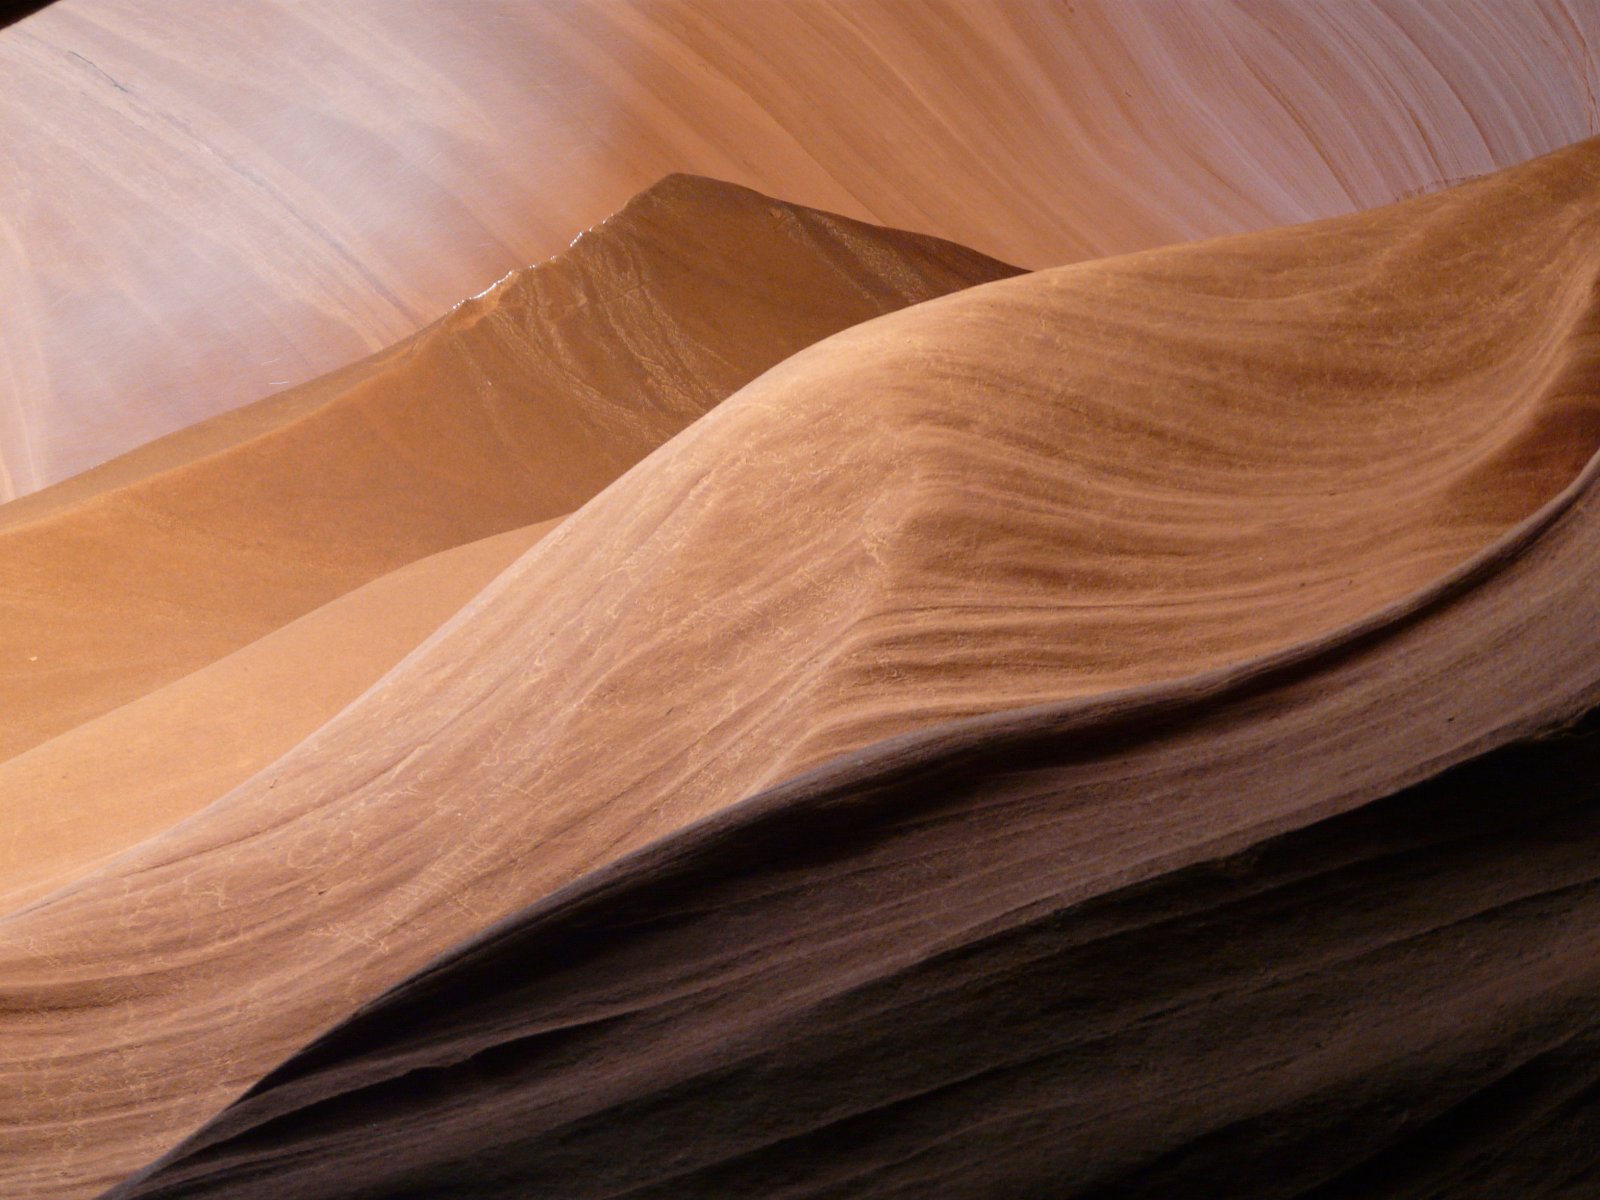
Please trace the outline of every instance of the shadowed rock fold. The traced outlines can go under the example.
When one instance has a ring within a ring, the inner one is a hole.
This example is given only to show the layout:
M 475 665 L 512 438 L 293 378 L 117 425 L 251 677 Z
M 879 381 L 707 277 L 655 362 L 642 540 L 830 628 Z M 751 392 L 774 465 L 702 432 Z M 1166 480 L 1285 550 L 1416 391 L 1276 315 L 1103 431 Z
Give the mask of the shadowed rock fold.
M 0 902 L 6 911 L 64 885 L 227 792 L 303 739 L 372 684 L 543 531 L 742 384 L 820 337 L 907 305 L 1017 271 L 950 243 L 862 224 L 710 180 L 672 175 L 549 262 L 513 275 L 392 350 L 287 394 L 183 432 L 0 511 L 0 760 L 0 856 Z M 57 1198 L 97 1188 L 160 1148 L 309 1034 L 295 1000 L 253 1050 L 257 1017 L 206 991 L 214 968 L 151 975 L 118 952 L 85 994 L 68 967 L 74 1016 L 31 1006 L 32 983 L 13 978 L 0 1038 L 21 1064 L 93 1009 L 107 1019 L 86 1041 L 71 1033 L 55 1069 L 33 1062 L 0 1079 L 0 1192 Z M 328 989 L 273 955 L 253 952 L 233 983 L 264 999 L 265 978 L 284 968 L 341 1012 L 363 996 L 336 982 Z M 192 1009 L 171 995 L 129 1026 L 125 987 L 185 976 Z M 20 915 L 11 947 L 33 982 L 52 972 Z M 369 942 L 289 922 L 341 956 Z M 274 778 L 261 780 L 269 824 L 294 811 Z M 175 1073 L 157 1063 L 183 1043 L 200 1055 Z M 203 1026 L 236 1045 L 207 1065 Z M 140 936 L 119 916 L 101 930 L 114 941 Z M 189 932 L 221 946 L 232 936 L 200 921 Z M 182 890 L 228 903 L 197 875 Z
M 1271 341 L 1258 369 L 1292 354 L 1287 331 L 1251 320 L 1250 300 L 1317 298 L 1296 363 L 1319 379 L 1305 477 L 1382 480 L 1378 437 L 1398 395 L 1434 377 L 1427 346 L 1482 344 L 1459 359 L 1498 384 L 1462 393 L 1409 449 L 1409 483 L 1366 511 L 1381 563 L 1419 504 L 1435 538 L 1494 519 L 1515 525 L 1405 590 L 1384 570 L 1355 576 L 1367 601 L 1350 622 L 1228 660 L 1185 678 L 963 720 L 845 748 L 829 762 L 585 875 L 431 964 L 271 1074 L 203 1131 L 110 1197 L 478 1197 L 1263 1196 L 1322 1200 L 1588 1196 L 1600 1178 L 1600 623 L 1600 478 L 1592 417 L 1600 366 L 1595 320 L 1600 144 L 1588 144 L 1433 200 L 1358 219 L 987 287 L 825 343 L 733 400 L 702 428 L 737 421 L 742 404 L 844 351 L 970 311 L 1008 313 L 1020 293 L 1092 291 L 1108 326 L 1136 280 L 1151 311 L 1205 262 L 1233 264 L 1207 295 L 1229 308 L 1236 342 L 1192 319 L 1150 320 L 1139 359 L 1096 371 L 1104 390 L 1189 350 L 1191 374 Z M 1366 398 L 1360 456 L 1325 465 L 1342 385 Z M 1165 411 L 1248 410 L 1250 390 L 1238 381 L 1217 393 L 1197 385 Z M 1264 492 L 1283 484 L 1291 452 L 1281 447 L 1248 477 Z M 1340 282 L 1356 261 L 1372 290 L 1346 308 Z M 555 553 L 599 503 L 526 561 Z M 1124 408 L 1122 438 L 1156 418 Z M 1305 276 L 1271 254 L 1305 251 Z M 955 678 L 1007 680 L 1004 664 Z M 1519 301 L 1517 279 L 1542 281 Z
M 1388 826 L 1321 824 L 1579 715 L 1595 701 L 1586 465 L 1596 448 L 1600 144 L 1588 143 L 1460 188 L 1358 216 L 1004 279 L 860 325 L 787 358 L 663 445 L 564 521 L 404 663 L 296 749 L 189 820 L 0 922 L 0 974 L 12 984 L 0 1046 L 0 1145 L 29 1163 L 10 1190 L 40 1195 L 46 1179 L 107 1180 L 140 1149 L 162 1149 L 288 1054 L 463 938 L 533 903 L 487 939 L 426 972 L 279 1072 L 127 1195 L 889 1194 L 938 1186 L 952 1194 L 1200 1179 L 1191 1162 L 1254 1163 L 1343 1119 L 1319 1169 L 1284 1176 L 1283 1195 L 1337 1177 L 1411 1127 L 1388 1098 L 1414 1049 L 1355 1037 L 1391 1011 L 1442 1022 L 1421 1074 L 1456 1080 L 1430 1108 L 1480 1092 L 1495 1030 L 1508 1064 L 1584 1006 L 1586 960 L 1564 959 L 1541 977 L 1492 954 L 1472 968 L 1513 982 L 1505 1011 L 1457 1038 L 1426 973 L 1383 990 L 1384 971 L 1360 958 L 1362 905 L 1327 866 L 1333 929 L 1281 970 L 1304 995 L 1260 1014 L 1303 1033 L 1305 1050 L 1251 1031 L 1275 925 L 1258 897 L 1307 874 L 1325 835 L 1405 913 L 1412 876 L 1390 876 Z M 1514 815 L 1478 852 L 1513 854 L 1530 822 L 1566 811 L 1553 801 Z M 1294 835 L 1228 866 L 1211 892 L 1180 871 Z M 1442 899 L 1417 936 L 1474 919 Z M 1445 848 L 1414 831 L 1423 864 L 1448 876 Z M 1240 940 L 1201 937 L 1238 905 Z M 1531 947 L 1554 927 L 1532 919 L 1505 943 Z

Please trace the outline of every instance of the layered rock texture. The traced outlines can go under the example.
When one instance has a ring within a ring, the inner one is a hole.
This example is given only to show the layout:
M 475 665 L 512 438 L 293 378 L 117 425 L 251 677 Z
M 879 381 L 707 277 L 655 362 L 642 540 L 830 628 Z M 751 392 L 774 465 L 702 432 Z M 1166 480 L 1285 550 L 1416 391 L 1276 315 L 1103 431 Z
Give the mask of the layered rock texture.
M 1600 700 L 1600 157 L 1596 11 L 1578 3 L 1015 3 L 175 4 L 162 20 L 115 0 L 67 0 L 0 32 L 0 67 L 25 105 L 0 115 L 0 160 L 21 183 L 0 240 L 8 388 L 1 402 L 0 669 L 0 1194 L 20 1200 L 719 1197 L 1584 1197 L 1600 1193 L 1600 878 L 1595 709 Z

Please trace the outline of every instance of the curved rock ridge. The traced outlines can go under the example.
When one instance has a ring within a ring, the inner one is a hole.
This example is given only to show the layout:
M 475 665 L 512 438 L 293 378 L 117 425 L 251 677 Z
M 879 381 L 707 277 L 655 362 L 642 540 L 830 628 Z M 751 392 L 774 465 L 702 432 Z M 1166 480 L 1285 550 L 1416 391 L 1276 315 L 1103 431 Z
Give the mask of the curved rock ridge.
M 255 779 L 109 866 L 0 921 L 0 976 L 11 982 L 0 1030 L 0 1160 L 9 1194 L 84 1194 L 200 1122 L 295 1047 L 422 965 L 436 952 L 618 857 L 841 754 L 962 717 L 1109 693 L 1106 712 L 1144 711 L 1144 692 L 1161 681 L 1253 662 L 1425 595 L 1454 570 L 1483 573 L 1500 560 L 1474 559 L 1568 485 L 1596 448 L 1595 280 L 1600 276 L 1600 143 L 1587 143 L 1463 187 L 1350 218 L 1003 279 L 821 341 L 742 389 L 566 520 L 364 698 Z M 1235 808 L 1215 829 L 1257 831 L 1303 822 L 1413 781 L 1546 709 L 1500 710 L 1414 737 L 1404 777 L 1340 760 L 1268 803 L 1246 791 L 1220 791 Z M 1350 755 L 1388 711 L 1322 693 L 1291 711 Z M 1165 792 L 1130 786 L 1127 803 L 1180 807 L 1214 764 L 1202 738 Z M 1220 710 L 1255 739 L 1240 762 L 1270 747 L 1280 722 Z M 1135 843 L 1164 842 L 1159 822 L 1107 826 Z M 1169 849 L 1148 845 L 1150 864 L 1190 853 L 1179 819 Z M 1166 687 L 1195 701 L 1212 696 L 1218 676 Z M 1093 890 L 1090 876 L 1048 875 L 1056 893 Z M 1507 670 L 1480 642 L 1479 670 Z
M 738 186 L 674 175 L 648 190 L 557 258 L 509 277 L 398 346 L 332 375 L 170 438 L 0 511 L 0 760 L 193 671 L 381 574 L 449 547 L 566 514 L 707 409 L 775 363 L 828 334 L 886 312 L 1015 271 L 963 248 L 773 201 Z
M 518 265 L 542 259 L 667 171 L 694 171 L 883 224 L 941 234 L 1031 268 L 1335 215 L 1514 164 L 1600 131 L 1600 10 L 1586 0 L 1249 0 L 824 0 L 762 5 L 756 20 L 743 0 L 623 0 L 552 5 L 477 0 L 471 21 L 446 2 L 252 0 L 248 8 L 198 0 L 165 0 L 160 22 L 140 0 L 63 0 L 0 36 L 0 68 L 11 104 L 0 112 L 0 176 L 12 181 L 0 239 L 0 380 L 0 498 L 33 491 L 149 439 L 394 343 L 453 301 Z
M 275 1071 L 204 1130 L 105 1200 L 301 1197 L 722 1197 L 1269 1196 L 1287 1200 L 1427 1200 L 1586 1197 L 1600 1172 L 1600 632 L 1591 610 L 1600 575 L 1600 471 L 1467 576 L 1316 647 L 1121 696 L 960 723 L 868 747 L 597 871 L 446 955 Z

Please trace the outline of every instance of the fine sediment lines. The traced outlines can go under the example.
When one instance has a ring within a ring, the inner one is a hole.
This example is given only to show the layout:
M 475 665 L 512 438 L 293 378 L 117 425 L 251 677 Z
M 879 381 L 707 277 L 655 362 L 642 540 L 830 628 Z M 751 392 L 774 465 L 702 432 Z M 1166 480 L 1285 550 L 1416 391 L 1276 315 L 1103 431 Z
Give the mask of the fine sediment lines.
M 182 1149 L 107 1199 L 399 1196 L 558 1197 L 1253 1196 L 1323 1200 L 1589 1196 L 1600 1177 L 1600 731 L 1568 721 L 1600 699 L 1600 648 L 1590 606 L 1600 564 L 1600 510 L 1592 472 L 1573 505 L 1526 553 L 1507 547 L 1484 577 L 1310 654 L 1116 699 L 955 726 L 868 749 L 589 876 L 430 967 L 271 1075 Z
M 1365 215 L 1003 280 L 860 326 L 788 359 L 656 451 L 546 537 L 401 667 L 300 747 L 193 819 L 0 923 L 0 974 L 13 982 L 0 1038 L 0 1112 L 28 1115 L 0 1132 L 18 1196 L 109 1180 L 141 1149 L 162 1148 L 285 1055 L 448 946 L 617 858 L 822 763 L 822 772 L 580 886 L 510 929 L 544 931 L 553 912 L 595 932 L 595 959 L 568 948 L 503 982 L 571 996 L 529 1081 L 517 1046 L 463 1086 L 448 1072 L 409 1076 L 362 1118 L 385 1133 L 366 1149 L 330 1101 L 331 1189 L 492 1195 L 594 1146 L 592 1192 L 666 1182 L 753 1141 L 798 1138 L 870 1063 L 871 1088 L 946 1089 L 968 1068 L 1005 1075 L 981 1028 L 950 1040 L 954 1074 L 864 1048 L 888 1029 L 855 1013 L 856 1042 L 833 1027 L 855 994 L 880 1015 L 919 995 L 925 1033 L 969 1024 L 982 987 L 938 975 L 965 944 L 1073 906 L 1379 798 L 1591 704 L 1579 575 L 1548 569 L 1520 591 L 1499 584 L 1559 543 L 1548 532 L 1521 558 L 1505 548 L 1418 617 L 1396 611 L 1566 488 L 1594 451 L 1600 145 L 1586 144 L 1458 189 Z M 246 1140 L 155 1177 L 226 1190 L 287 1182 L 315 1196 L 323 1153 L 285 1116 L 281 1147 Z M 676 1167 L 642 1122 L 659 1087 L 710 1123 Z M 382 1077 L 390 1062 L 382 1037 L 320 1083 L 331 1095 Z M 591 1047 L 634 1018 L 666 1047 L 630 1062 Z M 867 1143 L 953 1128 L 921 1110 L 850 1133 Z M 218 1137 L 315 1097 L 289 1088 L 234 1111 Z M 661 1152 L 607 1167 L 603 1130 L 613 1118 Z M 1077 697 L 1068 707 L 920 736 L 917 729 Z M 1039 1111 L 993 1110 L 1050 1141 L 1055 1098 L 1041 1082 Z M 737 1105 L 761 1081 L 796 1094 L 794 1115 Z M 588 899 L 637 888 L 646 899 L 585 926 Z M 1524 661 L 1555 620 L 1579 626 L 1554 654 Z M 535 1001 L 495 988 L 509 1035 Z M 1375 630 L 1316 649 L 1314 640 L 1377 612 Z M 596 1114 L 581 1130 L 541 1124 L 532 1109 Z M 708 901 L 670 889 L 704 857 Z M 963 1159 L 976 1180 L 1010 1178 L 977 1147 Z M 455 1134 L 427 1106 L 480 1108 Z M 495 1095 L 527 1133 L 520 1143 L 490 1118 Z M 680 976 L 654 936 L 688 938 Z M 1266 673 L 1260 657 L 1285 649 L 1297 666 Z M 1044 1082 L 1072 1089 L 1070 1070 L 1052 1059 Z M 742 1026 L 734 1013 L 752 988 L 763 996 Z M 754 1075 L 716 1072 L 748 1050 Z M 739 900 L 711 901 L 718 871 Z M 1015 1155 L 1022 1172 L 1059 1162 Z
M 1390 211 L 1366 252 L 1415 281 L 1405 248 L 1485 245 L 1502 272 L 1572 283 L 1575 304 L 1535 416 L 1494 402 L 1507 431 L 1446 492 L 1460 512 L 1505 515 L 1534 492 L 1524 471 L 1572 442 L 1587 458 L 1562 491 L 1465 565 L 1333 632 L 1184 679 L 950 724 L 869 744 L 580 879 L 433 964 L 290 1061 L 169 1158 L 109 1194 L 115 1200 L 266 1196 L 287 1188 L 304 1197 L 1066 1196 L 1579 1197 L 1600 1184 L 1600 725 L 1600 633 L 1592 607 L 1600 572 L 1600 471 L 1591 412 L 1600 389 L 1592 225 L 1600 205 L 1600 146 L 1589 144 L 1440 199 L 1439 207 Z M 1432 286 L 1456 291 L 1464 319 L 1433 311 L 1426 331 L 1460 350 L 1458 320 L 1516 324 L 1509 277 L 1443 254 Z M 1396 383 L 1367 336 L 1328 322 L 1374 404 Z M 1417 296 L 1387 292 L 1385 329 L 1401 330 Z M 939 311 L 982 305 L 1027 279 L 939 303 Z M 1239 243 L 1186 252 L 1243 257 Z
M 656 185 L 555 259 L 510 277 L 394 349 L 297 390 L 167 439 L 0 511 L 0 762 L 149 695 L 381 575 L 458 545 L 558 518 L 587 500 L 634 462 L 761 371 L 823 336 L 894 309 L 1014 271 L 959 247 L 780 203 L 731 185 L 677 175 Z M 9 892 L 20 870 L 42 878 L 56 819 L 36 802 L 46 756 L 36 754 L 26 780 L 0 770 L 0 897 Z M 159 828 L 160 815 L 181 811 L 119 788 L 80 806 L 75 770 L 54 796 L 70 827 L 124 816 L 133 831 L 116 850 Z M 413 646 L 389 634 L 393 653 L 369 661 L 344 687 L 304 711 L 328 718 Z M 112 744 L 78 736 L 48 757 L 105 763 Z M 275 756 L 270 738 L 254 742 L 228 787 Z M 118 737 L 146 743 L 167 735 L 124 723 Z M 309 732 L 317 724 L 260 711 L 260 719 Z M 75 852 L 103 849 L 98 839 L 71 842 Z M 214 703 L 228 705 L 226 688 L 213 684 Z M 438 604 L 434 626 L 454 609 Z
M 8 913 L 193 812 L 267 765 L 370 686 L 515 555 L 643 455 L 767 367 L 831 332 L 951 290 L 1016 274 L 1015 269 L 949 243 L 862 224 L 712 181 L 677 175 L 657 184 L 558 258 L 509 278 L 400 346 L 297 391 L 179 434 L 0 511 L 0 646 L 17 666 L 1 682 L 0 803 L 0 903 Z M 211 1090 L 237 1067 L 201 1068 L 201 1091 L 122 1070 L 120 988 L 142 970 L 128 962 L 113 968 L 98 1048 L 51 1080 L 33 1064 L 0 1081 L 0 1191 L 54 1196 L 95 1189 L 172 1141 L 173 1121 L 192 1123 L 223 1102 Z M 291 1020 L 263 1045 L 261 1061 L 228 1084 L 234 1091 L 304 1038 Z M 0 1039 L 51 1024 L 50 1015 L 8 1009 Z M 150 1121 L 151 1100 L 190 1114 Z M 187 1020 L 178 1006 L 156 1016 L 156 1029 Z M 205 1007 L 198 1024 L 216 1027 L 225 1009 Z M 16 953 L 42 966 L 26 933 Z M 269 782 L 262 817 L 277 805 Z M 234 980 L 251 991 L 253 967 Z
M 508 278 L 396 347 L 331 376 L 143 450 L 0 511 L 0 653 L 11 668 L 0 679 L 0 757 L 7 757 L 229 652 L 360 584 L 428 553 L 570 512 L 656 446 L 765 369 L 821 337 L 896 308 L 1014 271 L 962 248 L 782 204 L 734 186 L 677 176 L 658 184 L 556 259 Z

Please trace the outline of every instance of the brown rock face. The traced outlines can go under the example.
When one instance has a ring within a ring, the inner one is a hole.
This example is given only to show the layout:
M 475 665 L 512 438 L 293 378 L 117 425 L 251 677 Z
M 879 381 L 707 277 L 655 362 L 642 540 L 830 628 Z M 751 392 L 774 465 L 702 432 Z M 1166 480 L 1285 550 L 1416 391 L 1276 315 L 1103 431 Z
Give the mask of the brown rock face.
M 0 923 L 0 967 L 29 999 L 0 1032 L 13 1089 L 0 1108 L 29 1116 L 5 1135 L 26 1167 L 11 1188 L 24 1195 L 44 1176 L 106 1182 L 221 1105 L 276 1060 L 451 944 L 598 867 L 806 769 L 946 720 L 1140 687 L 1311 644 L 1434 587 L 1571 483 L 1595 449 L 1593 298 L 1600 267 L 1600 143 L 1590 143 L 1445 193 L 1334 221 L 1086 264 L 995 282 L 856 327 L 785 360 L 649 456 L 541 541 L 422 650 L 304 744 L 191 820 Z
M 367 581 L 425 555 L 570 512 L 725 396 L 776 363 L 824 336 L 902 306 L 1014 272 L 1010 268 L 957 247 L 777 203 L 732 185 L 676 176 L 652 188 L 557 259 L 509 277 L 393 349 L 296 390 L 184 432 L 0 512 L 0 727 L 1 759 L 194 670 Z
M 1278 1197 L 1282 1200 L 1576 1200 L 1600 1193 L 1600 714 L 1600 138 L 1600 6 L 1568 0 L 583 0 L 579 2 L 66 0 L 0 31 L 0 762 L 0 1195 L 7 1200 L 368 1200 L 683 1197 Z
M 5 677 L 0 806 L 7 827 L 0 892 L 8 908 L 23 904 L 206 805 L 286 752 L 374 682 L 544 531 L 760 372 L 831 333 L 948 291 L 1016 274 L 1015 269 L 960 247 L 770 200 L 737 186 L 677 175 L 651 188 L 556 259 L 510 277 L 396 348 L 296 391 L 186 431 L 0 511 L 4 656 L 25 664 Z M 69 1116 L 74 1101 L 38 1074 L 0 1100 L 0 1114 L 22 1123 L 47 1118 L 17 1144 L 7 1184 L 50 1195 L 103 1182 L 171 1139 L 169 1121 L 192 1123 L 300 1039 L 293 1019 L 242 1073 L 157 1102 L 153 1122 L 144 1083 L 126 1090 L 85 1059 L 79 1081 L 104 1095 L 109 1123 Z

